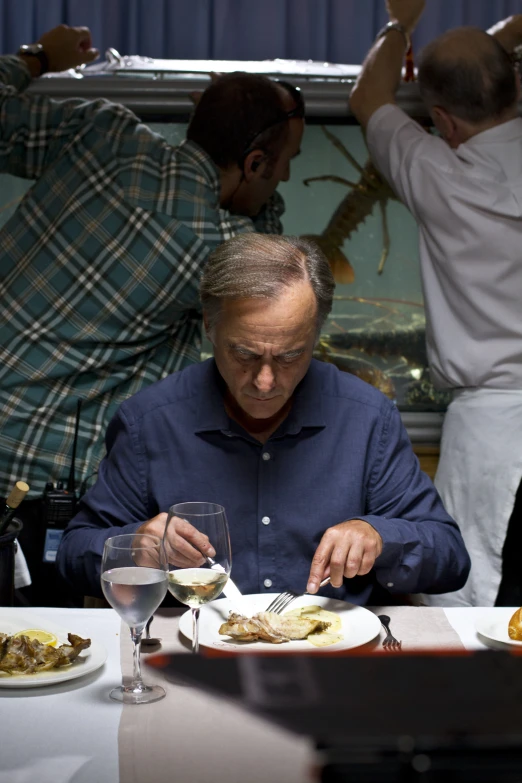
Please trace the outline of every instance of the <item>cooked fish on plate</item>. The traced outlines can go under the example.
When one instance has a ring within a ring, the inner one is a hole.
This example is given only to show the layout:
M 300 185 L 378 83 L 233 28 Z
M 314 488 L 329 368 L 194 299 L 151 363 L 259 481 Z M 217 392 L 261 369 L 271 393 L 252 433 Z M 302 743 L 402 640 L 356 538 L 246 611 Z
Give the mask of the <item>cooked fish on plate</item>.
M 365 644 L 378 636 L 381 627 L 376 615 L 364 608 L 342 601 L 318 595 L 305 595 L 296 599 L 291 610 L 281 615 L 267 613 L 266 609 L 275 595 L 267 593 L 243 596 L 240 612 L 231 599 L 225 598 L 214 601 L 201 608 L 199 641 L 201 646 L 236 652 L 253 652 L 271 650 L 283 653 L 313 652 L 313 646 L 333 651 L 350 649 Z M 180 633 L 191 640 L 192 624 L 190 610 L 180 617 Z
M 310 634 L 326 630 L 330 624 L 311 617 L 287 616 L 269 612 L 260 612 L 249 618 L 231 612 L 228 621 L 222 624 L 219 630 L 219 634 L 229 636 L 237 640 L 246 642 L 261 640 L 277 644 L 295 640 L 306 639 Z

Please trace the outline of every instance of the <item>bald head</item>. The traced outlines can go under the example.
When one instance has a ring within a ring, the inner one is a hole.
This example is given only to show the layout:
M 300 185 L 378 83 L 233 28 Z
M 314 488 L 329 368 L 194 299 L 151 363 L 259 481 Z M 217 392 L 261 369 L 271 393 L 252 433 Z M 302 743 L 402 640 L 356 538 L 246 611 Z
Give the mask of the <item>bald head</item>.
M 438 106 L 465 121 L 477 125 L 503 118 L 506 112 L 516 109 L 517 87 L 515 72 L 509 56 L 503 48 L 492 36 L 477 28 L 461 27 L 449 31 L 438 37 L 423 50 L 419 65 L 419 84 L 421 95 L 428 108 Z

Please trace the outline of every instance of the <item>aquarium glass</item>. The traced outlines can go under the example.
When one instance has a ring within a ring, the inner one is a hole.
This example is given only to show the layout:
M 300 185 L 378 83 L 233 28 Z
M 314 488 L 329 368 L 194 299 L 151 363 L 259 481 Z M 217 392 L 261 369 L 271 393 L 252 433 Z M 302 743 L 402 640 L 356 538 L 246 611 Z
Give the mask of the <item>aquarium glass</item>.
M 443 411 L 446 407 L 449 395 L 435 390 L 429 380 L 424 340 L 425 318 L 419 271 L 417 226 L 407 209 L 393 198 L 388 187 L 377 179 L 365 180 L 359 167 L 364 167 L 369 157 L 359 125 L 323 124 L 314 121 L 306 126 L 300 155 L 292 163 L 291 180 L 279 186 L 287 206 L 283 221 L 286 234 L 318 236 L 329 260 L 338 259 L 336 269 L 338 279 L 333 310 L 325 326 L 316 353 L 317 357 L 355 374 L 379 388 L 406 411 Z M 31 182 L 7 175 L 0 175 L 0 227 L 10 218 Z M 149 123 L 153 129 L 175 145 L 185 137 L 186 123 Z M 378 273 L 385 244 L 383 210 L 386 217 L 389 236 L 389 250 L 382 272 Z M 202 358 L 211 354 L 211 345 L 205 340 L 202 347 Z M 338 224 L 328 226 L 338 209 Z M 352 268 L 339 259 L 339 251 L 346 257 Z M 352 164 L 350 155 L 358 162 L 359 168 Z M 322 177 L 338 178 L 310 181 Z

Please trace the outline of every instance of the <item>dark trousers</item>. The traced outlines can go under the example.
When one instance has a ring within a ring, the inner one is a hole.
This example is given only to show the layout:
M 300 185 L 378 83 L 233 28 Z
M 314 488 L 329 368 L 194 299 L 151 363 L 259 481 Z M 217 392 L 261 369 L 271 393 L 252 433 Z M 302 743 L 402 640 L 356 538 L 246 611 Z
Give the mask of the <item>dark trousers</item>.
M 24 500 L 17 510 L 15 517 L 22 521 L 23 528 L 18 539 L 30 571 L 32 582 L 30 586 L 15 590 L 15 605 L 26 606 L 83 607 L 83 596 L 73 590 L 60 576 L 54 563 L 44 563 L 43 560 L 46 526 L 42 511 L 42 500 Z
M 508 525 L 508 529 L 502 552 L 502 577 L 495 605 L 500 606 L 522 607 L 522 481 L 518 489 L 513 510 Z

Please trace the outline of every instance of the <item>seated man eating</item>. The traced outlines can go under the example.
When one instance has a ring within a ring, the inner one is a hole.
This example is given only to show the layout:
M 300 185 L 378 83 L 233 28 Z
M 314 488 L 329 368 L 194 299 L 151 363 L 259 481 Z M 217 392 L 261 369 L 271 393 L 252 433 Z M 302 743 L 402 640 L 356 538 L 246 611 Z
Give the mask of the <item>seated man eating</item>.
M 206 330 L 214 349 L 214 358 L 174 373 L 123 402 L 109 426 L 106 438 L 107 453 L 100 466 L 96 484 L 82 498 L 79 511 L 64 533 L 56 562 L 62 574 L 78 591 L 100 596 L 100 564 L 105 539 L 116 534 L 137 531 L 163 536 L 169 505 L 186 501 L 211 501 L 225 506 L 229 523 L 233 555 L 232 578 L 244 593 L 276 592 L 292 589 L 316 593 L 321 580 L 329 575 L 332 581 L 321 593 L 362 605 L 369 603 L 374 587 L 383 588 L 384 594 L 439 593 L 456 590 L 465 583 L 471 564 L 457 525 L 446 512 L 430 479 L 421 471 L 396 406 L 372 386 L 311 356 L 333 302 L 334 282 L 327 260 L 315 245 L 299 238 L 244 234 L 225 242 L 211 255 L 203 273 L 201 295 Z M 187 530 L 187 552 L 193 551 Z

